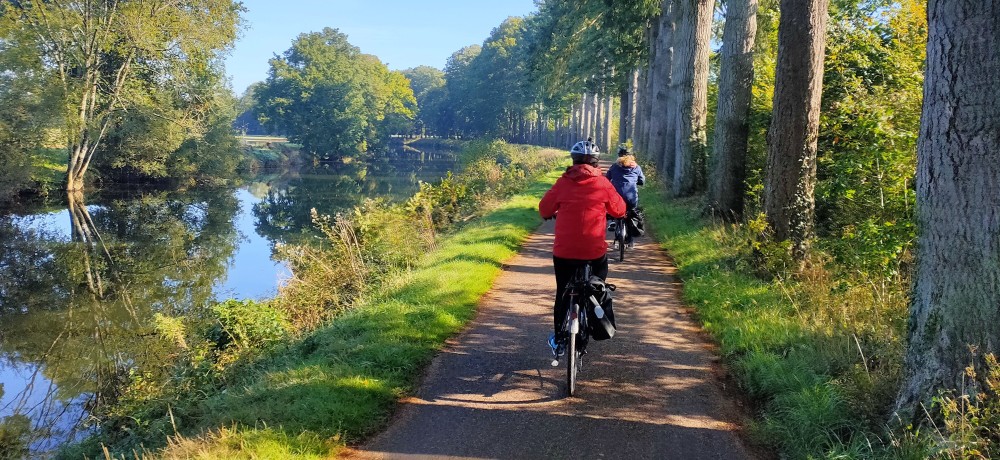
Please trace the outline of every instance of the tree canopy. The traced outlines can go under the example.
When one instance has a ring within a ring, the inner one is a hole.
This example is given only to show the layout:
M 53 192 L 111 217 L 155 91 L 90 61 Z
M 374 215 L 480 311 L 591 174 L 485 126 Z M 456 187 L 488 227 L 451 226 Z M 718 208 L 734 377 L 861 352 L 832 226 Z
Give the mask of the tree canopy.
M 319 32 L 301 34 L 284 54 L 271 60 L 268 79 L 254 92 L 262 122 L 272 131 L 286 134 L 292 141 L 302 144 L 305 151 L 325 159 L 355 156 L 383 143 L 390 134 L 406 132 L 416 113 L 416 100 L 408 80 L 401 72 L 390 71 L 377 57 L 364 54 L 348 41 L 348 37 L 336 29 L 326 28 Z
M 62 132 L 68 149 L 67 190 L 82 190 L 88 168 L 95 159 L 111 167 L 127 164 L 139 172 L 154 176 L 163 175 L 167 156 L 188 138 L 198 138 L 205 133 L 206 120 L 216 117 L 222 78 L 218 55 L 236 40 L 242 5 L 231 0 L 73 1 L 63 2 L 13 1 L 0 3 L 0 36 L 7 47 L 20 55 L 36 55 L 38 60 L 31 62 L 39 78 L 58 94 L 58 111 L 63 124 Z M 163 134 L 154 153 L 136 153 L 145 146 L 136 144 L 132 132 Z M 106 149 L 105 142 L 111 134 L 117 137 L 119 147 L 136 147 L 130 153 L 141 157 L 108 158 L 122 149 Z

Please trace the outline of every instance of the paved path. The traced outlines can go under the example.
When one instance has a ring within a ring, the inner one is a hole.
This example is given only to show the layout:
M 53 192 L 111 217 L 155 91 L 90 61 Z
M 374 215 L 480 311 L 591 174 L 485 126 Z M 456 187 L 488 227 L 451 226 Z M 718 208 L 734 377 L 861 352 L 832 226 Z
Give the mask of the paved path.
M 565 398 L 565 364 L 553 369 L 546 340 L 550 330 L 554 277 L 551 266 L 552 220 L 541 227 L 508 266 L 482 302 L 476 319 L 435 358 L 416 396 L 404 400 L 388 429 L 360 448 L 346 452 L 346 458 L 545 459 L 732 459 L 753 458 L 736 434 L 738 415 L 734 401 L 724 393 L 713 371 L 715 357 L 693 321 L 682 309 L 679 300 L 680 286 L 668 257 L 647 238 L 640 238 L 623 265 L 612 260 L 608 282 L 616 283 L 615 308 L 619 331 L 614 340 L 591 343 L 577 387 L 577 397 Z

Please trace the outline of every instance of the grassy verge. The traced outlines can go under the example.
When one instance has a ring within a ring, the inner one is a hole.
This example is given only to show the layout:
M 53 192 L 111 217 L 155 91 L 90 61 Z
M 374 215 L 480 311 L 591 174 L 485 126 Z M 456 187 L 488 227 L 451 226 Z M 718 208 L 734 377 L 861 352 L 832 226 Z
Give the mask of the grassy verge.
M 868 458 L 907 457 L 892 449 L 891 431 L 886 428 L 899 377 L 902 347 L 900 339 L 906 311 L 905 297 L 878 298 L 876 290 L 866 286 L 846 284 L 831 278 L 827 268 L 818 267 L 793 280 L 762 278 L 747 261 L 751 237 L 739 226 L 724 225 L 701 217 L 701 198 L 665 200 L 665 192 L 643 194 L 644 205 L 654 236 L 673 255 L 684 283 L 684 301 L 695 308 L 704 327 L 715 337 L 738 382 L 757 405 L 759 418 L 752 430 L 760 441 L 777 447 L 785 458 Z
M 409 270 L 393 273 L 368 287 L 371 291 L 351 295 L 350 307 L 336 307 L 334 316 L 285 345 L 235 358 L 226 371 L 206 384 L 197 384 L 199 372 L 209 373 L 227 359 L 224 353 L 207 359 L 192 356 L 178 371 L 186 375 L 175 381 L 192 387 L 183 391 L 145 390 L 133 380 L 132 390 L 144 392 L 143 403 L 125 410 L 120 427 L 63 452 L 63 457 L 98 456 L 106 443 L 112 452 L 130 457 L 133 450 L 152 456 L 172 458 L 328 458 L 349 442 L 356 442 L 384 425 L 400 397 L 412 391 L 421 373 L 447 338 L 458 332 L 473 315 L 479 299 L 490 287 L 504 261 L 514 255 L 528 234 L 540 224 L 536 202 L 560 173 L 553 170 L 483 215 L 437 237 L 432 249 Z M 311 311 L 312 306 L 289 308 L 280 301 L 269 306 L 235 302 L 223 303 L 219 322 L 232 349 L 249 337 L 281 338 L 280 330 L 297 319 L 283 317 L 283 312 Z M 459 196 L 469 189 L 497 190 L 498 183 L 463 182 L 459 188 L 450 177 L 437 187 L 425 187 L 408 204 L 415 216 L 427 216 L 429 226 L 437 227 L 455 219 L 450 207 L 442 208 L 438 195 Z M 196 349 L 189 333 L 179 354 Z M 168 322 L 179 326 L 159 328 L 167 339 L 173 336 L 167 329 L 180 329 L 180 321 Z M 365 264 L 363 254 L 337 253 L 337 258 L 358 256 L 358 264 Z M 300 290 L 292 297 L 301 303 L 313 298 Z M 351 239 L 369 234 L 363 222 L 358 233 L 350 232 Z M 495 172 L 490 162 L 469 167 Z M 144 450 L 166 439 L 165 450 Z M 384 261 L 396 256 L 392 251 L 380 250 Z M 332 224 L 333 240 L 344 227 Z M 326 285 L 311 286 L 311 291 L 328 290 Z M 384 244 L 387 236 L 383 235 L 377 243 Z M 314 318 L 303 312 L 298 318 Z M 517 171 L 503 173 L 521 177 Z
M 525 237 L 540 223 L 536 209 L 541 194 L 557 176 L 550 175 L 527 191 L 444 241 L 407 279 L 384 294 L 351 310 L 303 341 L 292 354 L 243 384 L 243 390 L 207 401 L 207 412 L 213 414 L 206 426 L 227 426 L 235 422 L 240 428 L 216 432 L 198 442 L 174 442 L 167 456 L 207 458 L 320 458 L 334 453 L 343 443 L 355 441 L 383 426 L 399 398 L 412 390 L 421 372 L 448 338 L 460 330 L 474 313 L 479 298 L 490 288 L 503 262 L 515 254 Z

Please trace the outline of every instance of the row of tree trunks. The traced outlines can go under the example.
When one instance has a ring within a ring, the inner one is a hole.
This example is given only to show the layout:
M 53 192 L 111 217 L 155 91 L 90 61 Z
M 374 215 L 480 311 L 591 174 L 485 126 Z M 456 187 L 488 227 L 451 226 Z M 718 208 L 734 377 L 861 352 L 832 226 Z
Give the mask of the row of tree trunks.
M 666 156 L 671 154 L 674 149 L 667 149 L 668 142 L 673 139 L 673 129 L 670 123 L 675 107 L 671 100 L 673 95 L 671 81 L 673 69 L 673 57 L 674 23 L 676 11 L 676 1 L 666 1 L 662 3 L 661 12 L 654 36 L 656 40 L 651 51 L 657 57 L 650 64 L 649 98 L 650 98 L 648 130 L 646 144 L 647 154 L 657 162 L 659 171 L 667 178 L 672 174 L 672 161 L 666 161 Z
M 1000 237 L 1000 91 L 1000 3 L 993 0 L 959 0 L 948 2 L 931 0 L 928 4 L 929 33 L 924 100 L 918 151 L 917 187 L 919 240 L 904 379 L 896 404 L 897 414 L 918 425 L 941 391 L 975 394 L 984 390 L 988 354 L 1000 354 Z M 794 257 L 804 259 L 813 230 L 817 145 L 825 43 L 829 0 L 781 0 L 777 59 L 764 194 L 765 212 L 776 241 L 792 240 Z M 628 120 L 621 133 L 631 130 L 636 146 L 666 172 L 677 195 L 696 191 L 690 146 L 701 146 L 700 84 L 704 81 L 700 45 L 708 40 L 700 32 L 711 13 L 710 0 L 664 0 L 661 19 L 649 30 L 650 63 L 637 73 L 636 120 Z M 753 76 L 752 51 L 755 38 L 757 0 L 728 0 L 719 79 L 719 97 L 708 204 L 728 218 L 737 218 L 743 209 L 748 117 Z M 675 149 L 660 148 L 664 133 L 658 128 L 672 112 L 664 103 L 674 96 L 681 115 L 674 121 Z M 970 365 L 977 369 L 974 378 L 965 369 Z
M 678 196 L 690 195 L 704 188 L 705 174 L 704 168 L 707 146 L 706 135 L 709 43 L 715 0 L 665 0 L 661 5 L 661 12 L 651 34 L 650 50 L 651 60 L 647 71 L 645 94 L 642 98 L 649 105 L 638 110 L 643 114 L 642 129 L 637 135 L 640 139 L 638 146 L 656 165 L 661 174 L 670 179 L 673 193 Z
M 754 74 L 753 67 L 753 50 L 756 37 L 758 0 L 728 0 L 721 52 L 721 63 L 718 87 L 718 100 L 709 186 L 709 205 L 713 210 L 727 219 L 734 220 L 742 214 L 744 201 L 747 147 L 749 131 L 748 117 L 750 112 Z

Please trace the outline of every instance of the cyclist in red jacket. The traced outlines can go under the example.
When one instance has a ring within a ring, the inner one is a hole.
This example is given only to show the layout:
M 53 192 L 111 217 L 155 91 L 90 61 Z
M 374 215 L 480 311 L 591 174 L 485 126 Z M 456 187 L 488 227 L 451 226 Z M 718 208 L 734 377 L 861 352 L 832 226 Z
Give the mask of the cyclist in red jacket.
M 565 339 L 559 332 L 568 308 L 560 302 L 566 284 L 571 281 L 578 267 L 589 263 L 594 275 L 606 280 L 608 272 L 607 244 L 606 238 L 607 214 L 618 219 L 626 215 L 626 204 L 611 183 L 602 173 L 598 165 L 599 153 L 597 146 L 589 140 L 575 143 L 570 152 L 574 163 L 543 197 L 539 204 L 540 215 L 545 219 L 556 217 L 555 236 L 553 259 L 556 278 L 556 299 L 554 309 L 554 332 L 549 341 L 554 353 L 558 356 L 562 350 L 562 343 Z

